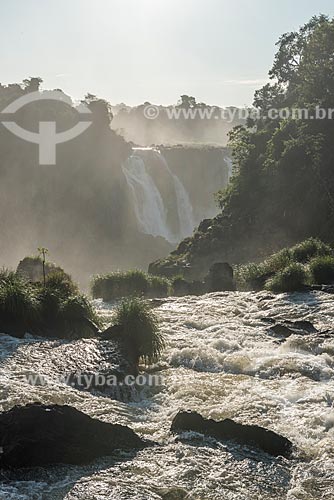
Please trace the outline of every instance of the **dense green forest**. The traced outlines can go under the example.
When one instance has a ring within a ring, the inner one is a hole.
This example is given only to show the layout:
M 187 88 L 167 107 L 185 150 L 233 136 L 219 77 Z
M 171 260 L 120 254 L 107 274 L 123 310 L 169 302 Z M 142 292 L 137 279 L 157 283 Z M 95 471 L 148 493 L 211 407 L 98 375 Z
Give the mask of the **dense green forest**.
M 216 196 L 222 212 L 214 219 L 203 221 L 192 238 L 183 241 L 169 257 L 150 266 L 151 271 L 162 274 L 171 267 L 177 274 L 186 266 L 192 268 L 194 277 L 204 273 L 213 262 L 226 260 L 232 263 L 239 263 L 260 259 L 275 251 L 309 237 L 318 237 L 326 242 L 333 243 L 334 203 L 334 112 L 334 20 L 324 16 L 314 17 L 297 32 L 284 34 L 277 43 L 278 48 L 270 74 L 272 82 L 256 92 L 254 103 L 257 115 L 249 119 L 247 125 L 236 127 L 230 134 L 230 145 L 233 149 L 234 163 L 234 174 L 228 188 Z

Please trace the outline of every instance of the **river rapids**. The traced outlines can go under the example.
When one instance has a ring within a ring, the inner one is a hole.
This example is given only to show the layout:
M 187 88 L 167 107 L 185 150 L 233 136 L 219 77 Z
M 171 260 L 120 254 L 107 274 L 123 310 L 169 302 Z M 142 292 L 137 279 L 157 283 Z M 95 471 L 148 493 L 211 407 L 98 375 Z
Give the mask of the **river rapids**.
M 34 338 L 20 340 L 0 334 L 1 349 L 0 358 L 1 409 L 6 410 L 17 404 L 39 401 L 43 403 L 69 404 L 103 421 L 128 425 L 143 437 L 156 441 L 158 445 L 133 453 L 116 453 L 84 467 L 60 466 L 1 473 L 0 500 L 127 500 L 258 500 L 306 500 L 334 498 L 334 337 L 292 336 L 282 343 L 268 334 L 268 325 L 262 318 L 274 318 L 280 320 L 309 320 L 321 331 L 332 330 L 334 318 L 333 296 L 322 292 L 274 295 L 266 293 L 223 292 L 196 297 L 169 298 L 161 300 L 156 308 L 167 340 L 167 347 L 159 364 L 155 368 L 162 381 L 160 386 L 139 388 L 125 400 L 119 401 L 98 392 L 80 391 L 59 381 L 59 373 L 80 367 L 80 358 L 93 367 L 100 348 L 98 341 L 44 341 Z M 228 417 L 242 423 L 257 424 L 282 434 L 291 440 L 296 448 L 293 459 L 275 458 L 257 450 L 229 442 L 220 443 L 189 432 L 180 439 L 169 432 L 172 419 L 182 409 L 195 410 L 204 416 L 219 420 Z M 28 373 L 39 373 L 54 379 L 54 384 L 32 385 L 22 376 Z M 112 307 L 95 300 L 96 307 L 104 314 L 111 314 Z

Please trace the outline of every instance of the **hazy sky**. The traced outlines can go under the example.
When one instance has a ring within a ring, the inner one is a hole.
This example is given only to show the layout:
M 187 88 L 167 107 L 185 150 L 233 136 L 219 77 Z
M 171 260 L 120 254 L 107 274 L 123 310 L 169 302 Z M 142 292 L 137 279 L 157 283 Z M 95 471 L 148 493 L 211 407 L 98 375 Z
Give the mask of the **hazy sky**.
M 334 0 L 42 0 L 1 0 L 0 10 L 1 16 L 0 42 L 1 52 L 1 83 L 18 82 L 29 76 L 40 76 L 45 80 L 44 88 L 60 88 L 78 99 L 89 91 L 114 103 L 125 102 L 132 105 L 147 101 L 165 104 L 175 103 L 182 92 L 194 95 L 198 100 L 219 105 L 242 105 L 251 103 L 254 91 L 265 83 L 275 50 L 274 44 L 283 32 L 295 30 L 313 15 L 323 13 L 334 16 Z

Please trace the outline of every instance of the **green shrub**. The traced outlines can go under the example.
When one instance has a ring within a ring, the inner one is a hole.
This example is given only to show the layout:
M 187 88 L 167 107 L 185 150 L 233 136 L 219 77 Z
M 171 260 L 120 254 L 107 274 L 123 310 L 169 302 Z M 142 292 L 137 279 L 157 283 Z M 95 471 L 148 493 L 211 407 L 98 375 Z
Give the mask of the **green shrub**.
M 334 257 L 327 255 L 325 256 L 320 256 L 316 257 L 310 261 L 309 266 L 311 277 L 312 282 L 318 284 L 329 284 L 334 283 Z
M 70 297 L 61 304 L 59 317 L 60 321 L 60 327 L 64 328 L 68 332 L 68 336 L 77 337 L 92 337 L 97 332 L 92 329 L 91 321 L 94 325 L 99 326 L 100 321 L 98 316 L 88 299 L 82 295 L 78 295 Z
M 256 264 L 256 263 L 245 264 L 237 267 L 235 273 L 235 278 L 239 289 L 252 290 L 262 290 L 268 280 L 281 270 L 291 263 L 291 253 L 289 249 L 282 249 L 282 250 L 268 257 L 264 262 Z
M 249 263 L 249 264 L 238 266 L 235 269 L 235 277 L 238 289 L 245 290 L 261 290 L 265 283 L 268 278 L 268 273 L 264 265 L 262 264 Z
M 312 257 L 320 256 L 333 255 L 333 252 L 330 246 L 324 243 L 320 240 L 316 238 L 310 238 L 298 244 L 291 248 L 292 259 L 297 262 L 304 263 L 308 262 Z
M 131 270 L 126 272 L 116 272 L 105 275 L 99 275 L 94 277 L 92 282 L 91 289 L 92 296 L 95 298 L 101 298 L 105 301 L 109 301 L 125 297 L 136 296 L 144 296 L 148 297 L 161 296 L 168 296 L 169 282 L 166 278 L 151 275 L 139 270 Z
M 123 337 L 128 343 L 132 352 L 134 352 L 137 364 L 141 358 L 147 365 L 157 361 L 165 345 L 164 339 L 162 335 L 159 331 L 158 320 L 154 312 L 149 307 L 148 303 L 138 298 L 134 297 L 122 301 L 117 308 L 113 319 L 115 324 L 121 327 Z
M 1 318 L 0 331 L 2 327 L 7 333 L 11 333 L 11 328 L 13 333 L 23 334 L 32 329 L 39 331 L 40 323 L 40 304 L 38 300 L 36 290 L 31 286 L 21 277 L 10 271 L 2 271 L 0 279 L 0 316 Z
M 79 294 L 79 290 L 76 284 L 72 280 L 70 276 L 66 273 L 62 271 L 54 271 L 47 275 L 46 280 L 46 288 L 51 291 L 63 297 L 70 297 L 71 295 L 75 295 Z
M 108 301 L 128 296 L 143 295 L 146 293 L 149 287 L 148 278 L 144 272 L 136 270 L 125 272 L 116 272 L 105 275 L 101 275 L 94 277 L 91 289 L 92 294 L 94 298 L 101 298 L 105 301 Z
M 149 275 L 149 285 L 148 296 L 153 297 L 167 297 L 169 293 L 170 285 L 170 283 L 168 279 L 163 277 L 153 275 Z
M 261 263 L 252 263 L 236 267 L 235 272 L 236 281 L 239 289 L 244 290 L 259 290 L 270 287 L 280 287 L 279 283 L 286 279 L 286 286 L 282 285 L 285 292 L 288 285 L 289 279 L 285 273 L 286 269 L 294 270 L 298 269 L 292 264 L 302 264 L 306 263 L 312 258 L 319 256 L 332 256 L 333 252 L 330 246 L 325 244 L 316 238 L 310 238 L 290 248 L 285 248 L 269 257 Z M 293 286 L 294 290 L 298 288 Z
M 266 282 L 265 287 L 268 290 L 275 292 L 289 292 L 298 291 L 302 290 L 304 285 L 308 283 L 309 277 L 307 271 L 303 265 L 299 263 L 292 263 L 282 270 L 278 271 L 275 275 Z
M 50 274 L 45 287 L 40 283 L 33 284 L 27 281 L 23 275 L 10 271 L 2 270 L 0 274 L 0 330 L 10 334 L 22 336 L 26 331 L 36 335 L 66 338 L 91 336 L 98 331 L 95 325 L 99 325 L 99 318 L 87 298 L 79 294 L 77 288 L 65 273 Z

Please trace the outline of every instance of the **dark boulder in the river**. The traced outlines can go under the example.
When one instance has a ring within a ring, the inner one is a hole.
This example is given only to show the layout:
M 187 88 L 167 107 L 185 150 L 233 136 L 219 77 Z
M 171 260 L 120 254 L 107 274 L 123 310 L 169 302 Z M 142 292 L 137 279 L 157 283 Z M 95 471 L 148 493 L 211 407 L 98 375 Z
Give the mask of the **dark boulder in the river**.
M 236 290 L 236 286 L 234 281 L 233 272 L 233 268 L 227 263 L 216 263 L 210 268 L 209 272 L 205 278 L 204 281 L 207 292 L 232 291 Z
M 249 445 L 253 445 L 271 455 L 276 456 L 283 456 L 287 458 L 291 456 L 293 444 L 288 439 L 274 432 L 255 425 L 245 425 L 237 423 L 230 419 L 219 421 L 203 418 L 199 413 L 187 411 L 185 412 L 179 412 L 172 421 L 171 431 L 175 433 L 191 431 L 213 437 L 219 440 L 233 440 L 241 444 Z
M 276 320 L 271 320 L 271 325 L 268 332 L 270 335 L 274 336 L 283 340 L 293 335 L 308 335 L 318 333 L 318 331 L 311 322 L 306 320 L 294 321 L 284 321 L 276 323 Z M 269 322 L 264 317 L 265 322 Z
M 116 449 L 138 449 L 146 446 L 145 442 L 128 427 L 115 424 L 110 424 L 94 419 L 70 406 L 50 405 L 44 405 L 37 403 L 21 406 L 16 406 L 10 410 L 0 414 L 0 468 L 12 468 L 38 466 L 60 463 L 69 464 L 85 464 L 99 457 L 109 455 Z

